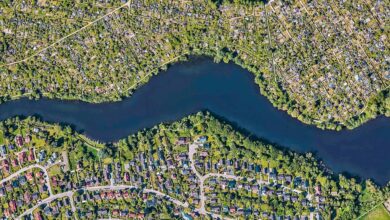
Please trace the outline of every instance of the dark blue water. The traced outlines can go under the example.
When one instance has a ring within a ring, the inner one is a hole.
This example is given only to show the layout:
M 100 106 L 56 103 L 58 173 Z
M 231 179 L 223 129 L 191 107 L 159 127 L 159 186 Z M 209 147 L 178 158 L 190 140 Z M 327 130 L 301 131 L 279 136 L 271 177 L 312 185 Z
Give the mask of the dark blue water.
M 236 124 L 256 136 L 300 152 L 315 151 L 320 158 L 325 161 L 326 165 L 338 172 L 345 171 L 366 178 L 373 178 L 377 182 L 382 184 L 390 180 L 390 118 L 380 117 L 365 124 L 353 130 L 333 131 L 325 131 L 304 124 L 273 107 L 268 100 L 259 93 L 259 88 L 254 82 L 252 74 L 236 65 L 232 64 L 214 64 L 211 59 L 203 58 L 196 58 L 192 61 L 173 65 L 168 71 L 152 78 L 150 82 L 136 91 L 132 97 L 120 102 L 97 104 L 90 104 L 83 102 L 51 100 L 44 99 L 37 101 L 32 101 L 25 99 L 10 102 L 0 105 L 0 120 L 17 115 L 31 115 L 38 114 L 45 120 L 53 122 L 62 122 L 75 125 L 78 130 L 83 130 L 86 135 L 93 139 L 104 141 L 115 141 L 141 129 L 151 127 L 161 122 L 177 120 L 189 114 L 206 109 Z

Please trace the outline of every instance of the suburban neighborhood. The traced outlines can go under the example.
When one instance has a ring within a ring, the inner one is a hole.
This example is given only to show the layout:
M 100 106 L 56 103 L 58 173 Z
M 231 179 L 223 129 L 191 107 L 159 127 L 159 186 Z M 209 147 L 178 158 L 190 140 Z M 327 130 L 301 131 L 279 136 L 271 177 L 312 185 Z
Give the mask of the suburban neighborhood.
M 3 123 L 0 135 L 1 166 L 0 197 L 1 206 L 0 215 L 8 219 L 116 219 L 173 218 L 196 219 L 200 218 L 227 219 L 247 218 L 258 219 L 325 219 L 331 215 L 341 215 L 339 206 L 343 207 L 342 198 L 358 199 L 359 191 L 366 190 L 354 180 L 340 176 L 338 182 L 333 180 L 322 165 L 308 166 L 304 170 L 293 163 L 317 163 L 315 159 L 309 155 L 304 156 L 292 155 L 293 159 L 287 154 L 268 146 L 246 140 L 241 141 L 242 136 L 236 133 L 231 133 L 230 128 L 212 118 L 197 114 L 186 119 L 190 124 L 189 128 L 181 127 L 185 121 L 160 126 L 149 131 L 132 135 L 113 145 L 106 145 L 92 141 L 74 132 L 69 128 L 45 123 L 33 118 L 21 120 L 13 118 Z M 258 146 L 259 153 L 252 153 L 251 146 Z M 367 182 L 377 193 L 381 193 L 371 182 Z

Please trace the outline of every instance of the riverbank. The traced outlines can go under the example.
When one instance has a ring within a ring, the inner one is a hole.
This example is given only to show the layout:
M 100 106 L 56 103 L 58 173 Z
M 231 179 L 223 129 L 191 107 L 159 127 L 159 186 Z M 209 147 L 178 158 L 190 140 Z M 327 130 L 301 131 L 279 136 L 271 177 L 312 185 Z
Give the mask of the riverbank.
M 348 129 L 354 129 L 369 121 L 381 115 L 385 115 L 386 117 L 390 117 L 390 91 L 389 87 L 370 97 L 367 102 L 361 110 L 359 114 L 351 116 L 342 121 L 327 121 L 319 120 L 307 113 L 296 113 L 300 107 L 298 103 L 289 97 L 289 94 L 281 88 L 276 88 L 284 98 L 274 96 L 266 90 L 267 86 L 267 82 L 261 77 L 263 73 L 253 68 L 249 65 L 244 63 L 237 57 L 232 58 L 231 56 L 218 57 L 218 54 L 212 51 L 205 53 L 198 50 L 191 52 L 187 52 L 164 63 L 160 66 L 147 73 L 140 79 L 126 89 L 126 92 L 120 95 L 117 94 L 113 96 L 105 94 L 91 96 L 85 95 L 76 95 L 57 93 L 42 93 L 38 92 L 32 93 L 27 93 L 10 97 L 0 97 L 0 103 L 16 100 L 24 97 L 37 100 L 41 98 L 58 99 L 70 101 L 79 101 L 98 104 L 98 103 L 119 102 L 132 97 L 137 90 L 149 82 L 153 75 L 161 74 L 161 72 L 165 72 L 171 65 L 178 65 L 184 62 L 196 62 L 205 59 L 211 59 L 208 57 L 214 57 L 214 62 L 232 62 L 251 72 L 254 76 L 254 81 L 259 87 L 260 94 L 266 97 L 272 104 L 276 108 L 286 112 L 292 117 L 306 124 L 315 126 L 321 129 L 335 130 Z M 206 58 L 204 54 L 208 56 Z M 285 100 L 282 102 L 279 100 Z

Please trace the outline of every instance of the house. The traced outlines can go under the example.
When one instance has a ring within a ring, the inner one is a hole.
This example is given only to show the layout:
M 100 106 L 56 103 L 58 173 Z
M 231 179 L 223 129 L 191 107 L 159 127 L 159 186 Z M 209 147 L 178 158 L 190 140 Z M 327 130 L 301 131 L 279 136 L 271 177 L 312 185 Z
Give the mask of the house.
M 305 199 L 303 199 L 301 203 L 302 206 L 306 207 L 308 205 L 308 201 Z
M 17 135 L 15 138 L 15 143 L 16 141 L 17 146 L 21 147 L 23 144 L 23 139 L 21 135 Z
M 57 203 L 57 207 L 62 208 L 63 206 L 63 201 L 62 200 L 58 200 Z
M 296 196 L 292 196 L 291 199 L 292 202 L 297 202 L 298 201 L 298 197 Z
M 116 191 L 115 194 L 115 198 L 118 199 L 122 199 L 122 195 L 121 191 Z
M 108 213 L 107 209 L 99 209 L 98 211 L 98 215 L 101 216 L 107 215 Z
M 51 216 L 52 214 L 52 209 L 48 206 L 46 206 L 43 211 L 45 212 L 43 213 L 47 216 Z
M 165 161 L 164 153 L 162 149 L 160 147 L 158 151 L 158 156 L 159 160 Z
M 34 201 L 39 199 L 39 194 L 37 193 L 33 193 L 32 196 L 32 200 L 34 200 Z
M 31 139 L 31 137 L 32 136 L 28 135 L 24 138 L 24 142 L 27 144 L 30 143 Z
M 41 216 L 40 212 L 35 212 L 34 215 L 34 220 L 42 220 L 42 216 Z
M 118 209 L 115 209 L 112 211 L 112 215 L 115 216 L 119 216 L 119 210 Z
M 39 191 L 42 193 L 48 191 L 48 187 L 44 184 L 39 186 Z
M 16 201 L 15 200 L 11 200 L 9 203 L 9 205 L 11 213 L 14 213 L 17 209 Z
M 179 137 L 177 141 L 176 142 L 177 145 L 181 145 L 188 144 L 190 142 L 190 138 L 186 137 Z
M 30 148 L 28 157 L 28 161 L 30 162 L 35 160 L 34 152 L 33 148 Z
M 130 177 L 129 172 L 125 172 L 124 175 L 124 181 L 129 182 L 130 181 Z
M 251 188 L 252 192 L 256 194 L 259 192 L 259 186 L 257 185 L 252 185 Z
M 73 213 L 72 212 L 72 211 L 68 209 L 69 210 L 66 210 L 65 214 L 67 218 L 71 218 Z
M 320 185 L 316 185 L 315 188 L 315 194 L 317 195 L 321 195 L 321 186 Z
M 8 218 L 12 215 L 11 214 L 10 208 L 8 208 L 4 210 L 4 214 L 6 218 Z
M 127 216 L 128 214 L 128 210 L 121 210 L 120 212 L 120 216 L 123 217 Z
M 14 158 L 14 159 L 11 160 L 12 166 L 15 167 L 19 165 L 19 164 L 18 160 Z
M 26 203 L 30 203 L 31 199 L 32 198 L 30 193 L 29 192 L 25 192 L 23 198 L 24 198 L 24 202 Z
M 207 136 L 202 136 L 200 137 L 199 137 L 197 141 L 202 144 L 206 142 L 207 140 Z
M 7 155 L 7 150 L 5 146 L 3 145 L 1 146 L 0 147 L 0 155 L 3 157 Z
M 58 184 L 56 176 L 53 176 L 51 179 L 52 185 L 53 187 L 57 187 Z
M 43 161 L 46 157 L 46 152 L 43 150 L 41 150 L 38 154 L 38 160 L 39 162 Z
M 0 197 L 4 197 L 6 194 L 5 190 L 2 186 L 2 188 L 0 188 Z
M 79 172 L 83 167 L 82 161 L 78 161 L 76 167 L 76 168 Z
M 181 211 L 182 217 L 183 219 L 186 220 L 192 220 L 193 219 L 192 216 L 189 215 L 189 214 L 182 212 Z
M 128 191 L 125 191 L 123 194 L 123 198 L 127 199 L 130 198 L 130 195 Z
M 9 163 L 7 159 L 3 160 L 2 163 L 3 171 L 9 173 L 10 169 L 9 167 Z
M 20 164 L 23 164 L 25 161 L 27 157 L 26 158 L 26 153 L 27 152 L 23 151 L 19 153 L 18 156 L 18 157 Z
M 101 198 L 100 194 L 96 194 L 93 196 L 94 200 L 99 201 L 101 200 Z
M 69 198 L 65 198 L 64 200 L 64 204 L 65 206 L 69 206 L 70 204 L 70 199 Z
M 32 181 L 33 180 L 33 176 L 32 172 L 28 172 L 26 175 L 26 179 L 29 181 Z
M 37 179 L 38 178 L 41 178 L 43 175 L 44 174 L 43 171 L 38 171 L 36 174 Z
M 26 177 L 24 176 L 20 176 L 19 178 L 19 182 L 21 185 L 25 185 L 27 181 Z
M 217 213 L 221 212 L 220 211 L 220 207 L 218 206 L 213 206 L 215 207 L 211 207 L 211 211 Z
M 202 151 L 202 153 L 201 151 L 199 155 L 202 157 L 207 157 L 208 156 L 208 152 L 204 151 Z
M 290 184 L 292 181 L 292 176 L 290 175 L 285 175 L 285 180 L 287 184 Z

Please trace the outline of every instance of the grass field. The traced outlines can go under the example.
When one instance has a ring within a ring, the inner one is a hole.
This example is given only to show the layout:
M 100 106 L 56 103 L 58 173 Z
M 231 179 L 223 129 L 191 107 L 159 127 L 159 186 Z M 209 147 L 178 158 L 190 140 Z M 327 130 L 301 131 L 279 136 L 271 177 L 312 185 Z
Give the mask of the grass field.
M 48 170 L 49 176 L 61 175 L 61 169 L 59 165 L 57 165 L 50 167 Z
M 0 131 L 0 145 L 3 145 L 4 143 L 4 138 L 3 133 L 4 132 Z
M 361 218 L 359 219 L 362 220 L 390 220 L 390 214 L 385 208 L 383 205 L 381 205 L 376 208 Z

